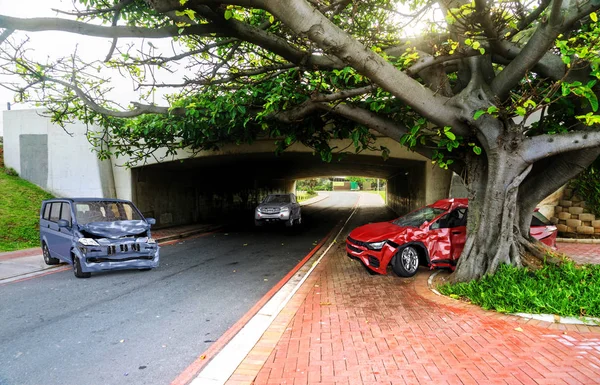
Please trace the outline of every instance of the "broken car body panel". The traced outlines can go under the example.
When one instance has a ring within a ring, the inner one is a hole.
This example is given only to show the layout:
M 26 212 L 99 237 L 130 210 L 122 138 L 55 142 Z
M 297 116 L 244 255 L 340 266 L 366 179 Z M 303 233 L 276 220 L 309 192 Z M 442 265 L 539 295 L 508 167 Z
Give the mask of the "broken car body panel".
M 87 273 L 111 270 L 138 269 L 151 269 L 159 266 L 159 247 L 152 238 L 150 228 L 154 220 L 150 218 L 145 219 L 133 203 L 124 200 L 97 198 L 49 199 L 43 202 L 40 217 L 40 237 L 42 248 L 47 247 L 51 257 L 73 265 L 77 259 L 82 273 Z
M 464 247 L 466 238 L 466 226 L 468 207 L 468 200 L 455 198 L 441 200 L 389 222 L 371 223 L 354 229 L 349 235 L 346 241 L 346 249 L 348 256 L 361 262 L 369 269 L 380 274 L 386 274 L 388 265 L 401 249 L 406 246 L 413 246 L 420 251 L 420 264 L 433 268 L 449 268 L 453 271 Z M 531 235 L 547 245 L 554 248 L 556 237 L 556 227 L 550 224 L 548 220 L 536 210 L 532 219 Z

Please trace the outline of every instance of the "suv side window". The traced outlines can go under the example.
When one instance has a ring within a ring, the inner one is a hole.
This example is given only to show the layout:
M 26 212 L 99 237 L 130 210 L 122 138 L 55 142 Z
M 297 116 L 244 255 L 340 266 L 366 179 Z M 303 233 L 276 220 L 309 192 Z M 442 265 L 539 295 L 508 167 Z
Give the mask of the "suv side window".
M 61 203 L 59 202 L 54 202 L 50 205 L 52 206 L 50 212 L 50 221 L 55 222 L 57 222 L 60 218 Z
M 50 219 L 50 215 L 51 203 L 46 203 L 44 207 L 43 219 L 48 220 Z
M 60 219 L 67 220 L 65 221 L 69 222 L 69 226 L 71 226 L 71 215 L 70 204 L 68 203 L 64 203 L 63 201 L 62 206 L 62 208 L 60 214 Z

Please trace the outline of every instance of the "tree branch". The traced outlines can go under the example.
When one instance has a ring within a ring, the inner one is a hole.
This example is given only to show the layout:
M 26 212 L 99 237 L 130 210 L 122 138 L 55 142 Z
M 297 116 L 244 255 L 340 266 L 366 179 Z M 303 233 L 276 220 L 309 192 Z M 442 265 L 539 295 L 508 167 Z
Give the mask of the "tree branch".
M 166 114 L 170 113 L 177 114 L 182 114 L 184 109 L 169 111 L 169 107 L 162 107 L 154 105 L 146 105 L 135 102 L 130 103 L 136 108 L 129 111 L 121 111 L 111 110 L 101 106 L 91 99 L 87 95 L 82 89 L 68 82 L 44 76 L 39 79 L 45 82 L 52 82 L 61 85 L 74 91 L 79 98 L 91 109 L 99 114 L 121 118 L 130 118 L 145 114 Z
M 527 234 L 531 222 L 530 213 L 534 210 L 535 206 L 545 198 L 557 190 L 568 181 L 576 176 L 592 163 L 600 154 L 600 147 L 594 147 L 581 150 L 563 153 L 536 163 L 532 171 L 519 188 L 518 200 L 521 208 L 520 225 L 523 234 Z M 552 169 L 552 173 L 547 171 Z
M 6 28 L 0 35 L 0 44 L 2 44 L 14 31 L 14 29 Z
M 416 111 L 436 124 L 452 126 L 455 132 L 461 135 L 468 133 L 468 128 L 457 116 L 457 109 L 447 104 L 448 98 L 434 93 L 404 73 L 398 70 L 389 62 L 353 38 L 330 21 L 306 2 L 289 0 L 265 2 L 265 8 L 281 20 L 296 33 L 307 37 L 321 47 L 326 53 L 334 55 L 343 60 L 396 97 L 410 106 Z
M 52 8 L 52 11 L 62 14 L 73 16 L 81 17 L 90 16 L 118 11 L 122 10 L 125 6 L 133 2 L 135 0 L 121 0 L 120 2 L 115 5 L 116 6 L 101 9 L 82 11 L 72 12 L 64 11 L 57 9 Z
M 5 28 L 30 32 L 53 31 L 60 31 L 95 37 L 116 38 L 162 38 L 179 36 L 198 35 L 202 36 L 211 34 L 228 35 L 228 31 L 224 28 L 210 24 L 201 24 L 184 27 L 180 34 L 178 27 L 172 26 L 154 29 L 150 28 L 126 26 L 113 26 L 109 27 L 89 24 L 82 22 L 57 18 L 30 18 L 26 19 L 0 15 L 0 28 Z
M 492 89 L 497 96 L 502 100 L 506 98 L 511 88 L 520 81 L 525 74 L 547 55 L 547 51 L 552 45 L 559 34 L 564 32 L 569 28 L 577 21 L 594 11 L 600 9 L 600 2 L 590 1 L 578 6 L 563 19 L 561 17 L 561 10 L 562 0 L 553 0 L 551 14 L 547 23 L 541 23 L 529 41 L 516 57 L 498 75 L 492 83 Z
M 526 148 L 523 154 L 523 159 L 528 163 L 533 163 L 547 157 L 573 151 L 596 147 L 600 146 L 600 131 L 578 131 L 557 135 L 551 135 L 547 134 L 535 136 L 527 139 L 524 142 Z

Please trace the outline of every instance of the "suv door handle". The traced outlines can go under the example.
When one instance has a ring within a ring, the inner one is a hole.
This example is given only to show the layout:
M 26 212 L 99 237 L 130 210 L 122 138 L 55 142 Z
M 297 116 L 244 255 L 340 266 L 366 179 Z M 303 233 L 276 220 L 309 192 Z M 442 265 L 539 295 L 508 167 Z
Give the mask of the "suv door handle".
M 461 234 L 461 231 L 453 231 L 450 233 L 457 235 L 457 234 Z

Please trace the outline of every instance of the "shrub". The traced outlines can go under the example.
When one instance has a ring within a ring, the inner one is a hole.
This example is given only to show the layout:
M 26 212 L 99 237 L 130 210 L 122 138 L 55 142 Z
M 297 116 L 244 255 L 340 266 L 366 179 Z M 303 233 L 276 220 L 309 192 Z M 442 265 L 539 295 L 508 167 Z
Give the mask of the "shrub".
M 546 313 L 564 316 L 583 316 L 600 317 L 600 265 L 588 265 L 577 267 L 573 262 L 569 261 L 558 265 L 545 264 L 541 269 L 534 271 L 524 268 L 518 268 L 503 264 L 494 275 L 488 275 L 478 281 L 472 281 L 468 283 L 446 284 L 439 287 L 439 291 L 454 298 L 467 298 L 472 302 L 486 309 L 493 309 L 499 312 L 508 313 Z

